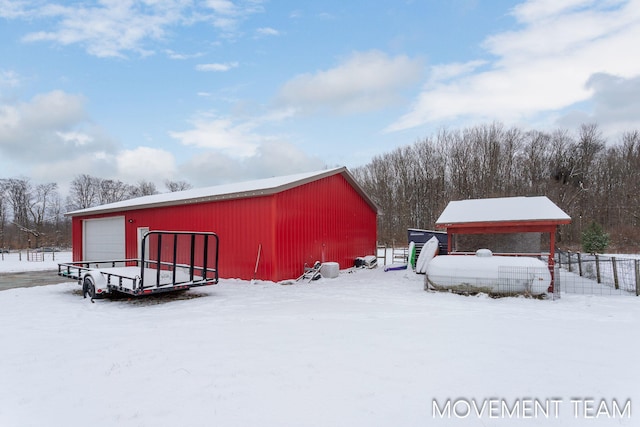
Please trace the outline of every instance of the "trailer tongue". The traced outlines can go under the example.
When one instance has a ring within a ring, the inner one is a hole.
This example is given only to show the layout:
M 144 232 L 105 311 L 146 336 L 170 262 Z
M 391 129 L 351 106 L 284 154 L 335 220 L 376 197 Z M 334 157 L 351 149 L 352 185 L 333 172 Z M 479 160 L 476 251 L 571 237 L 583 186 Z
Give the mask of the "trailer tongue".
M 75 279 L 83 288 L 83 295 L 93 298 L 113 292 L 118 292 L 138 296 L 156 293 L 183 290 L 195 287 L 211 285 L 218 283 L 218 252 L 219 242 L 216 233 L 206 232 L 159 231 L 150 231 L 143 236 L 141 247 L 141 258 L 95 261 L 80 261 L 58 264 L 58 275 L 66 278 Z

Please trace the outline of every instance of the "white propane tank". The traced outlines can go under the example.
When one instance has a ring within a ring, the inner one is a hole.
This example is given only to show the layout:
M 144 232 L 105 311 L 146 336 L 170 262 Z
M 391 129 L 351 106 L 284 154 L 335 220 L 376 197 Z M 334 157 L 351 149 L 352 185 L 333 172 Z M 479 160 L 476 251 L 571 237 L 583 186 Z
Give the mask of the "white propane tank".
M 546 264 L 540 260 L 530 257 L 500 256 L 494 256 L 489 249 L 479 249 L 475 255 L 446 255 L 434 257 L 427 265 L 425 288 L 438 289 L 446 289 L 462 291 L 475 291 L 497 294 L 521 294 L 540 295 L 546 293 L 551 283 L 551 275 Z

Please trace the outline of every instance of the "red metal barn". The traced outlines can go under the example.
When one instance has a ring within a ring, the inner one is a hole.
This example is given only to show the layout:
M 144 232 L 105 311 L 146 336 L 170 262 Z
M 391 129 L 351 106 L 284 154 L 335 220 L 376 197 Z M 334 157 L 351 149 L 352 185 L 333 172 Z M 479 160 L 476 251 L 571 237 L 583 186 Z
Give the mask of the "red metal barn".
M 72 219 L 73 261 L 139 258 L 141 236 L 148 230 L 208 231 L 216 232 L 220 238 L 219 257 L 219 277 L 247 279 L 253 278 L 259 250 L 260 254 L 256 278 L 264 280 L 278 281 L 293 278 L 302 274 L 305 263 L 311 265 L 316 261 L 337 261 L 342 269 L 353 266 L 355 257 L 376 254 L 376 207 L 345 167 L 334 169 L 220 186 L 147 196 L 67 213 Z

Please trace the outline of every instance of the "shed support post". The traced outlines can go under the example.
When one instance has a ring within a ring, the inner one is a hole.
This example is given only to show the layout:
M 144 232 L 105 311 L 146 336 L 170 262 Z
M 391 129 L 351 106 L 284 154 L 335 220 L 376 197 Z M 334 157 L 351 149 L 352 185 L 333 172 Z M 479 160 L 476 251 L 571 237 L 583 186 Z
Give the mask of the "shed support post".
M 552 294 L 554 293 L 555 278 L 554 275 L 555 271 L 554 267 L 555 247 L 555 230 L 549 233 L 550 237 L 549 239 L 550 243 L 550 247 L 548 261 L 548 266 L 551 278 L 550 285 L 547 291 Z

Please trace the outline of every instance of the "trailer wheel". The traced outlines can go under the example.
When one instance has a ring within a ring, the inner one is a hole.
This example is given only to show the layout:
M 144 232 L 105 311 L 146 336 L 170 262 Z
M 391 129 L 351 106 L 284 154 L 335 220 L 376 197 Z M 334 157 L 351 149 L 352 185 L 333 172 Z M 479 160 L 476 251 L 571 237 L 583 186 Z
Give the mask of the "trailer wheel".
M 93 278 L 90 276 L 86 276 L 83 281 L 83 297 L 86 298 L 88 294 L 92 301 L 95 297 L 96 292 L 95 289 L 95 284 Z

